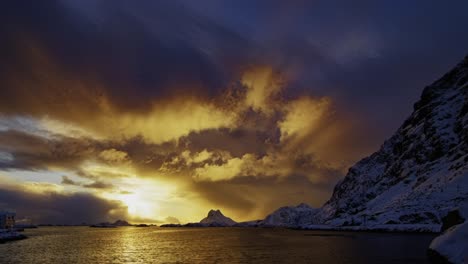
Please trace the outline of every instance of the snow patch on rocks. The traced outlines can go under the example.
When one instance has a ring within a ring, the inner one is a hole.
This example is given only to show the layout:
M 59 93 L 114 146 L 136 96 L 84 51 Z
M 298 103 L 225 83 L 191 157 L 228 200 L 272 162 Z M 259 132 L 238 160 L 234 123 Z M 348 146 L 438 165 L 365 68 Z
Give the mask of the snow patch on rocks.
M 282 207 L 275 211 L 269 215 L 262 221 L 261 220 L 260 226 L 286 227 L 299 227 L 311 225 L 314 221 L 314 217 L 318 210 L 304 203 L 302 203 L 297 206 L 288 206 Z
M 458 219 L 465 221 L 450 227 L 432 241 L 429 247 L 429 256 L 440 260 L 447 261 L 451 263 L 468 263 L 468 204 L 465 204 L 454 210 L 450 212 L 452 215 L 456 214 Z M 445 218 L 446 221 L 450 221 L 454 219 Z
M 468 220 L 463 223 L 452 227 L 432 241 L 429 248 L 433 251 L 450 262 L 458 264 L 468 263 Z

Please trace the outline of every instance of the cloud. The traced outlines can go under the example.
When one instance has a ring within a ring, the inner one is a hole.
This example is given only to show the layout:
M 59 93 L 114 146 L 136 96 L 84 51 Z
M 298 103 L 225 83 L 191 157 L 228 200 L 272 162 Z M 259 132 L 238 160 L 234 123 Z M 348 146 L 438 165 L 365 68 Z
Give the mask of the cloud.
M 0 131 L 0 150 L 10 154 L 11 158 L 0 163 L 0 167 L 4 168 L 29 169 L 46 169 L 50 167 L 71 168 L 76 167 L 90 155 L 94 152 L 94 147 L 91 141 L 84 139 L 77 139 L 64 137 L 51 139 L 23 132 L 11 130 Z
M 169 223 L 178 224 L 180 223 L 179 219 L 178 219 L 175 217 L 169 216 L 164 219 L 165 223 Z
M 85 188 L 100 189 L 113 189 L 115 186 L 109 183 L 104 182 L 100 181 L 95 181 L 90 183 L 86 183 L 73 181 L 73 180 L 66 176 L 62 176 L 62 179 L 61 184 L 66 185 L 80 186 Z M 129 193 L 123 192 L 123 194 L 127 194 Z
M 111 149 L 107 149 L 100 152 L 98 156 L 100 159 L 108 163 L 113 164 L 118 164 L 127 163 L 129 162 L 129 158 L 127 152 L 117 150 L 113 148 Z
M 468 41 L 465 3 L 440 4 L 392 2 L 392 7 L 385 3 L 337 1 L 333 2 L 237 1 L 229 3 L 214 1 L 111 1 L 71 1 L 39 3 L 19 0 L 3 4 L 0 13 L 0 87 L 0 169 L 19 176 L 25 190 L 11 189 L 9 196 L 19 199 L 38 199 L 37 208 L 20 205 L 25 212 L 39 210 L 50 219 L 67 220 L 68 208 L 49 205 L 45 202 L 77 200 L 102 203 L 94 213 L 96 219 L 125 209 L 111 201 L 117 199 L 128 204 L 133 212 L 145 211 L 145 219 L 162 219 L 160 215 L 171 215 L 184 221 L 192 216 L 204 215 L 213 206 L 224 208 L 236 218 L 260 217 L 279 206 L 305 201 L 319 207 L 330 193 L 332 185 L 343 175 L 349 165 L 371 152 L 395 129 L 409 112 L 422 87 L 445 71 L 465 54 Z M 20 174 L 23 170 L 55 174 L 42 176 L 43 183 L 30 183 Z M 67 194 L 63 191 L 78 190 L 89 194 Z
M 280 91 L 282 87 L 280 80 L 275 79 L 279 77 L 275 75 L 272 68 L 266 67 L 262 67 L 258 68 L 255 68 L 248 71 L 242 76 L 242 82 L 247 88 L 245 100 L 245 106 L 250 107 L 255 111 L 259 111 L 265 114 L 271 114 L 273 109 L 272 100 Z
M 262 178 L 246 177 L 240 178 L 236 178 L 230 181 L 211 181 L 199 182 L 193 186 L 194 190 L 204 195 L 201 197 L 209 203 L 210 208 L 222 208 L 223 213 L 232 217 L 239 221 L 257 219 L 263 219 L 265 216 L 278 208 L 278 204 L 287 205 L 295 205 L 304 202 L 314 205 L 318 205 L 324 202 L 327 193 L 333 189 L 333 184 L 313 184 L 304 177 L 297 175 L 293 175 L 283 178 L 272 177 Z
M 103 182 L 101 181 L 94 181 L 94 182 L 87 184 L 83 184 L 82 186 L 86 188 L 103 189 L 110 189 L 115 187 L 112 184 Z
M 331 98 L 325 98 L 315 99 L 308 97 L 302 97 L 289 103 L 284 106 L 285 115 L 283 120 L 278 121 L 278 128 L 280 129 L 281 135 L 280 140 L 283 141 L 292 140 L 299 141 L 304 140 L 304 138 L 313 133 L 320 133 L 318 130 L 328 115 L 331 115 L 333 110 L 330 106 L 331 102 Z
M 79 184 L 68 177 L 66 176 L 62 176 L 62 180 L 61 183 L 65 185 L 81 185 Z
M 106 200 L 87 193 L 64 193 L 52 191 L 44 192 L 31 192 L 26 190 L 22 190 L 21 187 L 11 187 L 0 185 L 0 206 L 3 208 L 10 208 L 15 209 L 19 218 L 27 218 L 32 220 L 36 224 L 67 224 L 96 223 L 102 221 L 110 221 L 120 218 L 125 218 L 126 214 L 126 209 L 120 202 Z

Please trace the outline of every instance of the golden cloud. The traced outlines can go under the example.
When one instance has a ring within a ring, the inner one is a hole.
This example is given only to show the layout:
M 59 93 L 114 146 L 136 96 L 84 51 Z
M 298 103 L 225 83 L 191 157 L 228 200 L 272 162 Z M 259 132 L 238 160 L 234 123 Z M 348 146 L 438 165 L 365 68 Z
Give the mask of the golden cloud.
M 324 98 L 316 99 L 308 97 L 303 97 L 288 103 L 284 106 L 285 118 L 277 123 L 281 133 L 280 140 L 284 142 L 288 140 L 298 141 L 302 140 L 309 135 L 317 131 L 323 124 L 323 119 L 330 114 L 330 106 L 331 102 L 330 98 Z
M 122 201 L 133 215 L 145 218 L 155 217 L 159 214 L 173 215 L 181 219 L 190 219 L 191 215 L 203 215 L 213 201 L 204 201 L 209 197 L 213 197 L 232 207 L 255 207 L 255 202 L 246 198 L 239 203 L 228 197 L 224 190 L 235 191 L 236 199 L 248 192 L 233 190 L 231 183 L 243 178 L 254 179 L 250 187 L 243 187 L 259 201 L 272 204 L 267 208 L 283 205 L 266 197 L 283 187 L 273 187 L 276 181 L 285 181 L 289 178 L 301 177 L 300 186 L 291 179 L 287 188 L 303 191 L 304 180 L 311 185 L 330 181 L 328 172 L 342 169 L 360 155 L 359 151 L 353 152 L 354 146 L 346 142 L 354 127 L 351 117 L 336 114 L 332 99 L 325 97 L 319 98 L 303 95 L 292 99 L 283 97 L 284 78 L 271 67 L 253 67 L 242 75 L 242 89 L 239 93 L 228 89 L 224 95 L 211 98 L 198 97 L 187 93 L 171 97 L 147 98 L 143 108 L 122 107 L 115 99 L 109 87 L 91 76 L 72 76 L 65 73 L 40 50 L 32 49 L 30 55 L 33 77 L 29 79 L 13 78 L 20 88 L 11 92 L 18 103 L 0 106 L 8 116 L 10 112 L 36 120 L 40 131 L 47 131 L 47 137 L 36 139 L 38 147 L 34 149 L 24 143 L 26 137 L 16 137 L 24 144 L 18 144 L 5 134 L 4 143 L 5 152 L 16 151 L 10 157 L 26 164 L 33 164 L 30 159 L 37 159 L 40 164 L 47 162 L 53 165 L 67 154 L 69 162 L 45 168 L 57 170 L 73 165 L 77 177 L 88 178 L 96 182 L 102 179 L 116 188 L 102 188 L 98 190 L 87 190 L 107 199 Z M 136 151 L 125 145 L 133 139 L 142 140 Z M 204 145 L 199 148 L 194 147 L 194 134 L 202 139 Z M 185 193 L 190 193 L 191 197 L 174 197 L 178 189 Z M 224 189 L 207 190 L 201 187 L 218 186 L 225 183 Z M 73 139 L 73 144 L 61 144 L 65 137 Z M 32 190 L 47 190 L 45 186 L 28 187 Z M 258 187 L 266 180 L 271 186 L 263 189 Z M 44 147 L 50 145 L 52 137 L 55 141 L 52 149 Z M 224 142 L 220 134 L 225 135 L 231 142 Z M 156 197 L 151 195 L 158 192 L 162 195 Z M 200 206 L 192 206 L 195 200 Z M 293 197 L 286 201 L 296 201 Z
M 283 87 L 279 75 L 276 75 L 271 67 L 258 67 L 250 70 L 244 73 L 242 78 L 242 82 L 247 89 L 244 103 L 246 107 L 251 107 L 255 111 L 261 112 L 267 115 L 271 114 L 274 108 L 274 104 L 273 100 L 275 96 L 277 96 Z

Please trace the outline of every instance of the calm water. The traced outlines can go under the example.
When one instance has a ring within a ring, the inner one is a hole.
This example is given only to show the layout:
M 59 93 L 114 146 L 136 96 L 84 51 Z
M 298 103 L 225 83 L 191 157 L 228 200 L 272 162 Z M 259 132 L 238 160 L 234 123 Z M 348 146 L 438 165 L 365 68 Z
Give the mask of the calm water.
M 7 263 L 426 263 L 426 250 L 434 235 L 420 234 L 388 234 L 314 231 L 301 231 L 278 229 L 210 228 L 163 228 L 151 227 L 147 228 L 127 227 L 108 229 L 81 227 L 44 227 L 25 231 L 28 239 L 0 245 L 0 263 Z

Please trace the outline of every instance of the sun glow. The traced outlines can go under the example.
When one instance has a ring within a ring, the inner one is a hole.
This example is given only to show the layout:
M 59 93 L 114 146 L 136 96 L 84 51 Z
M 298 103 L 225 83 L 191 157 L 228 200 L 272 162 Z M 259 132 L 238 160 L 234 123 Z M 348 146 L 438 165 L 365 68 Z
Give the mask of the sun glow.
M 150 202 L 145 199 L 144 194 L 139 192 L 137 193 L 133 193 L 118 195 L 117 199 L 123 202 L 127 207 L 128 214 L 139 217 L 144 218 L 150 218 L 154 216 L 154 212 L 158 210 L 158 205 Z
M 170 200 L 175 187 L 161 182 L 150 179 L 144 179 L 134 177 L 122 179 L 117 185 L 121 188 L 121 192 L 115 193 L 117 192 L 106 193 L 102 195 L 108 199 L 120 201 L 126 206 L 129 216 L 133 222 L 149 222 L 154 220 L 158 220 L 161 216 L 161 201 L 166 201 Z

